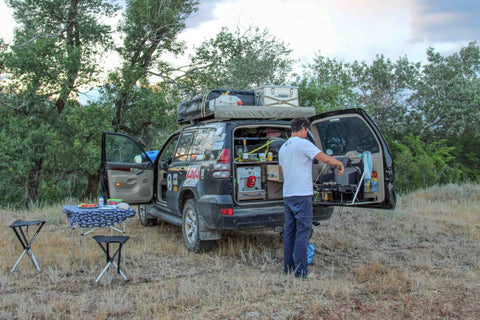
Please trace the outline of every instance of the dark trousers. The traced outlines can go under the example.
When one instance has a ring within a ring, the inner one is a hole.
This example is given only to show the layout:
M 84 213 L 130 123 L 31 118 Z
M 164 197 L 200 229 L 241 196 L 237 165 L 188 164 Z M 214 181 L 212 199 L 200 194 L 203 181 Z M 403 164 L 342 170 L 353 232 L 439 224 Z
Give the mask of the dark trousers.
M 284 272 L 289 273 L 295 270 L 295 277 L 303 276 L 304 277 L 308 275 L 307 252 L 308 242 L 312 227 L 313 212 L 312 205 L 312 196 L 293 196 L 293 197 L 284 197 L 285 219 L 285 225 L 283 238 L 284 250 Z M 295 255 L 295 259 L 293 259 L 293 252 Z

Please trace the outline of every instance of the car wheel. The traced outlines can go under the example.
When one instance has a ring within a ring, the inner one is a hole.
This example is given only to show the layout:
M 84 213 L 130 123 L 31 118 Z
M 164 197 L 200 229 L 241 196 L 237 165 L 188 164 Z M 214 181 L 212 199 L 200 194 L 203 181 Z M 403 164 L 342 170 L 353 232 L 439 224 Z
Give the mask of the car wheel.
M 140 223 L 145 227 L 149 227 L 153 226 L 157 224 L 157 219 L 152 217 L 148 215 L 146 207 L 146 205 L 139 205 L 138 208 L 138 212 Z
M 213 241 L 201 241 L 199 235 L 199 229 L 198 210 L 196 202 L 193 198 L 186 201 L 186 202 L 183 208 L 182 215 L 182 230 L 184 242 L 188 250 L 196 253 L 201 252 L 206 252 L 211 250 L 213 246 Z

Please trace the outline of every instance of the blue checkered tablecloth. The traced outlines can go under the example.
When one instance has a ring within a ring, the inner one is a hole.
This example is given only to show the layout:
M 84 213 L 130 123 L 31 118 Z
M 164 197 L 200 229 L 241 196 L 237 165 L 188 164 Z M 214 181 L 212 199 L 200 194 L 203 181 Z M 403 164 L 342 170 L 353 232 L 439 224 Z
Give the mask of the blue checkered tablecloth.
M 63 206 L 63 211 L 67 216 L 72 228 L 76 226 L 83 228 L 96 228 L 113 226 L 123 222 L 128 218 L 135 216 L 135 209 L 128 209 L 110 208 L 106 209 L 94 208 L 83 208 L 76 206 Z

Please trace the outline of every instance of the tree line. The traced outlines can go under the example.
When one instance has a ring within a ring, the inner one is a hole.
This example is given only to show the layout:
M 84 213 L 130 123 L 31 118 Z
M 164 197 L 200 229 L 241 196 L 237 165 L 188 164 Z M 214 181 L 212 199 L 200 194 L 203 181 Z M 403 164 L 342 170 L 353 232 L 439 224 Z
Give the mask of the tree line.
M 188 20 L 198 9 L 199 2 L 191 0 L 128 0 L 123 8 L 114 1 L 100 0 L 5 0 L 13 8 L 17 26 L 12 43 L 0 42 L 0 205 L 24 207 L 62 201 L 69 198 L 92 199 L 97 196 L 99 183 L 100 139 L 102 131 L 122 132 L 139 138 L 149 150 L 158 149 L 166 137 L 176 128 L 176 104 L 201 92 L 219 88 L 245 90 L 266 84 L 290 84 L 298 86 L 301 105 L 316 107 L 317 113 L 338 109 L 359 107 L 365 109 L 384 133 L 394 154 L 397 191 L 410 191 L 430 185 L 479 179 L 480 152 L 477 146 L 480 142 L 480 85 L 479 81 L 480 49 L 475 41 L 449 56 L 443 56 L 431 48 L 427 48 L 427 63 L 410 62 L 406 56 L 393 61 L 379 54 L 369 63 L 363 61 L 345 62 L 325 57 L 320 54 L 298 74 L 291 73 L 294 61 L 287 45 L 265 30 L 255 27 L 230 29 L 222 28 L 213 38 L 192 49 L 194 53 L 186 57 L 187 44 L 177 40 Z M 78 92 L 92 87 L 99 88 L 99 98 L 83 106 L 77 100 Z M 101 67 L 115 54 L 120 60 L 119 66 L 106 73 Z M 120 19 L 117 28 L 107 22 Z M 188 61 L 180 66 L 178 61 Z

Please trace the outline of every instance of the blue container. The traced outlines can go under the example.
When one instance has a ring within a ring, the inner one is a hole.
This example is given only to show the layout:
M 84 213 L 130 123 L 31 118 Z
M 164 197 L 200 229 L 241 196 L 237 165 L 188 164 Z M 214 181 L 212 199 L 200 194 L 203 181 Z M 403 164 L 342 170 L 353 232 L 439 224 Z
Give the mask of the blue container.
M 159 153 L 159 150 L 156 150 L 152 151 L 146 151 L 147 156 L 149 157 L 152 162 L 154 162 Z
M 315 250 L 316 250 L 313 244 L 311 243 L 310 242 L 307 248 L 307 264 L 310 265 L 312 263 Z M 294 261 L 295 259 L 294 254 L 295 250 L 294 249 L 293 255 Z

